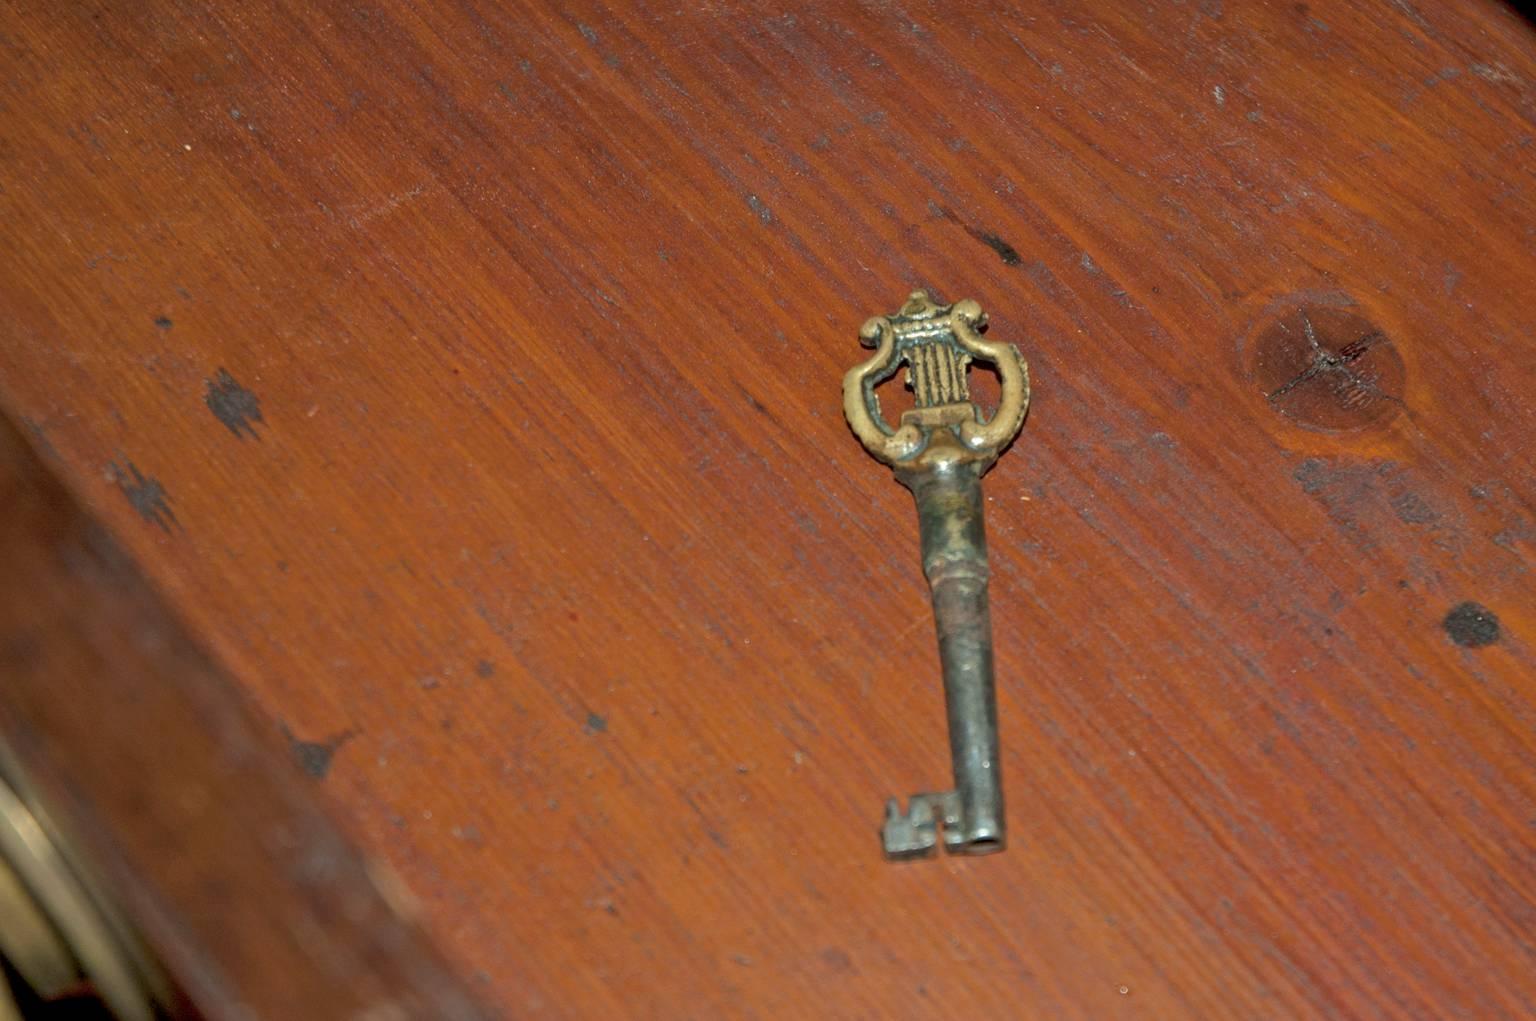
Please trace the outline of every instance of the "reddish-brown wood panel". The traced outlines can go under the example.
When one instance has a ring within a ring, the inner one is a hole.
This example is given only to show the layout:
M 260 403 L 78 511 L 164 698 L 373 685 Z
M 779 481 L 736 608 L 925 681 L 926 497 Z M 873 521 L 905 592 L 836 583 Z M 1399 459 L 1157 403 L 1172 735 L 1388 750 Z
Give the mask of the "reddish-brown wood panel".
M 160 995 L 177 1019 L 386 1018 L 396 1021 L 475 1021 L 487 1017 L 409 923 L 414 903 L 387 869 L 360 859 L 331 823 L 270 722 L 251 719 L 243 692 L 208 657 L 99 524 L 86 516 L 8 421 L 0 419 L 0 670 L 5 682 L 0 717 L 8 784 L 17 763 L 26 771 L 26 796 L 42 803 L 72 869 L 81 862 L 130 916 L 201 1009 L 191 1013 L 179 991 Z M 73 950 L 91 944 L 77 922 L 66 929 Z M 320 763 L 327 750 L 303 745 L 299 763 Z
M 511 1014 L 556 1017 L 1518 1017 L 1534 1012 L 1533 541 L 1536 315 L 1529 300 L 1536 42 L 1523 19 L 1496 3 L 885 5 L 165 4 L 8 10 L 0 34 L 2 398 L 267 712 L 285 725 L 359 841 L 405 876 L 448 954 Z M 845 431 L 837 391 L 861 322 L 920 286 L 979 301 L 1030 361 L 1036 396 L 1025 434 L 987 479 L 1009 851 L 986 859 L 890 867 L 877 854 L 881 800 L 942 783 L 946 761 L 937 665 L 909 498 Z

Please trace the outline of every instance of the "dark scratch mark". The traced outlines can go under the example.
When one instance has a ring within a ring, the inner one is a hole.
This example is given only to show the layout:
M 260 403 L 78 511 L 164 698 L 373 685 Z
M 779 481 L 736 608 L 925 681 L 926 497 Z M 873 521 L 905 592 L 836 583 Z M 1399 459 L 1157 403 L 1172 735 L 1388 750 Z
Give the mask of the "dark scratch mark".
M 754 411 L 773 421 L 774 417 L 768 407 L 745 388 L 737 383 L 736 388 L 743 398 Z
M 978 230 L 965 224 L 964 228 L 968 234 L 991 249 L 998 255 L 1005 265 L 1012 266 L 1019 266 L 1022 262 L 1022 258 L 1017 250 L 1007 242 L 995 234 Z
M 98 255 L 88 258 L 85 264 L 87 269 L 93 270 L 104 262 L 126 262 L 131 261 L 130 257 L 119 255 L 110 249 Z
M 996 234 L 978 229 L 961 219 L 950 208 L 930 201 L 929 206 L 930 212 L 936 212 L 943 217 L 960 226 L 969 236 L 985 245 L 996 253 L 1006 266 L 1020 266 L 1023 261 L 1021 255 L 1013 246 Z
M 109 476 L 116 484 L 142 519 L 170 532 L 172 525 L 180 525 L 169 505 L 169 495 L 159 479 L 144 476 L 130 460 L 122 464 L 112 463 L 108 469 Z
M 259 438 L 253 423 L 264 423 L 258 396 L 239 384 L 225 369 L 220 368 L 214 378 L 207 381 L 205 403 L 214 416 L 237 437 L 243 439 L 246 432 L 253 438 Z
M 154 325 L 161 330 L 169 330 L 174 325 L 172 319 L 163 315 L 155 318 Z

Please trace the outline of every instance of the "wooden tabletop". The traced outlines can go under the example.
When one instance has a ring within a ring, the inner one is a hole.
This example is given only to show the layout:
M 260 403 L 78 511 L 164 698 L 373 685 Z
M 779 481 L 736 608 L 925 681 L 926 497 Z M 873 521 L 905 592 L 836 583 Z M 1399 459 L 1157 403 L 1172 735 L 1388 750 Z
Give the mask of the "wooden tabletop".
M 1531 301 L 1536 219 L 1536 34 L 1501 3 L 1276 3 L 542 6 L 467 2 L 13 5 L 0 27 L 0 402 L 271 721 L 349 836 L 401 875 L 449 962 L 507 1016 L 563 1018 L 1516 1018 L 1536 1014 L 1536 304 Z M 865 317 L 893 311 L 916 286 L 979 302 L 1030 363 L 1035 398 L 1023 435 L 985 479 L 1009 849 L 985 858 L 886 864 L 877 837 L 884 799 L 947 783 L 943 701 L 910 496 L 848 434 L 838 392 Z

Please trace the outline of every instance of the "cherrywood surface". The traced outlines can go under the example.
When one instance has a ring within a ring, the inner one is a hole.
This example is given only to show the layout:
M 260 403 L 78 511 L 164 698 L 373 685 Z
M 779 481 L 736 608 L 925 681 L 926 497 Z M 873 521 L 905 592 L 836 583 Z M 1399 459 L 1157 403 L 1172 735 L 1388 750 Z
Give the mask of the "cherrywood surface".
M 10 423 L 0 421 L 0 563 L 7 565 L 0 591 L 0 674 L 6 681 L 0 716 L 8 764 L 19 761 L 73 861 L 86 864 L 142 932 L 201 1010 L 172 1005 L 176 1017 L 229 1021 L 305 1018 L 431 1019 L 471 1021 L 486 1017 L 409 922 L 413 901 L 386 869 L 360 859 L 323 812 L 270 725 L 252 719 L 236 686 L 197 645 L 112 540 L 63 490 Z
M 1531 289 L 1536 38 L 1522 17 L 1495 2 L 802 5 L 462 3 L 12 4 L 0 22 L 0 399 L 291 743 L 350 835 L 401 873 L 452 964 L 510 1016 L 565 1018 L 1515 1018 L 1536 1015 L 1536 580 L 1536 333 Z M 882 800 L 947 783 L 942 697 L 909 497 L 845 430 L 837 391 L 862 322 L 920 286 L 979 301 L 1030 361 L 1036 396 L 1023 436 L 986 479 L 1009 849 L 996 857 L 891 866 L 878 855 Z

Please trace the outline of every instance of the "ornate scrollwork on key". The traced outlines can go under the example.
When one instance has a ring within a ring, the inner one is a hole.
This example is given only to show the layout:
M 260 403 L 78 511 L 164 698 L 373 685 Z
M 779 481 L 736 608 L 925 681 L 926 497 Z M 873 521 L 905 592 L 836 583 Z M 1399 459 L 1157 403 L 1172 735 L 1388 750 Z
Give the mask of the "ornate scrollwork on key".
M 947 306 L 936 303 L 925 290 L 916 290 L 896 313 L 869 319 L 859 332 L 862 343 L 876 349 L 873 357 L 848 371 L 843 383 L 845 416 L 856 436 L 872 455 L 895 468 L 923 468 L 929 460 L 990 463 L 1020 431 L 1028 405 L 1030 389 L 1027 365 L 1013 344 L 987 341 L 979 334 L 987 319 L 978 302 L 968 299 Z M 875 388 L 896 373 L 903 363 L 907 366 L 907 382 L 913 392 L 916 407 L 903 413 L 896 428 L 883 418 Z M 989 419 L 970 398 L 966 371 L 974 360 L 995 366 L 1002 380 L 999 406 Z

